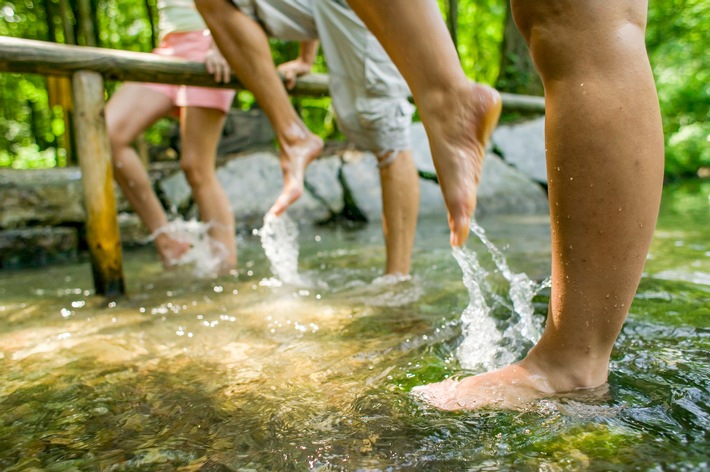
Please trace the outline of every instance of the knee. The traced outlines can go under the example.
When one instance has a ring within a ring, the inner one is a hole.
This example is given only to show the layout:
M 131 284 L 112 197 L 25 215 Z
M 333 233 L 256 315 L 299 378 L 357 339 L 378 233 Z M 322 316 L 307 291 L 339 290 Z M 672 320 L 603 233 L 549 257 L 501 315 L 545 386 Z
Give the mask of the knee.
M 562 4 L 554 0 L 511 0 L 511 9 L 516 25 L 528 44 L 532 56 L 541 73 L 575 66 L 583 62 L 598 62 L 602 64 L 620 48 L 624 48 L 639 39 L 643 40 L 643 35 L 646 19 L 646 10 L 634 2 L 621 0 L 613 3 L 581 2 Z
M 123 127 L 118 123 L 111 121 L 107 116 L 107 134 L 111 150 L 114 155 L 120 150 L 130 146 L 135 138 L 125 131 Z
M 185 158 L 183 155 L 183 158 L 180 162 L 180 166 L 185 175 L 187 181 L 191 188 L 198 188 L 202 186 L 207 182 L 209 182 L 211 178 L 214 174 L 214 170 L 203 165 L 196 159 Z

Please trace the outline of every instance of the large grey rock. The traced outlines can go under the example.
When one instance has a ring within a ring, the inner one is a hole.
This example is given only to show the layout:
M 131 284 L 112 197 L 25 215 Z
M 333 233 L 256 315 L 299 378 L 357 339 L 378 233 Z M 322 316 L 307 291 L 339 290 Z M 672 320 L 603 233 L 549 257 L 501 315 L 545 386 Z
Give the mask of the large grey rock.
M 526 175 L 503 162 L 501 158 L 494 154 L 488 154 L 485 158 L 477 196 L 477 203 L 476 216 L 487 214 L 526 214 L 547 213 L 549 210 L 547 194 L 539 184 L 530 180 Z
M 549 210 L 547 196 L 543 189 L 522 172 L 506 164 L 496 155 L 489 152 L 485 157 L 478 194 L 477 215 L 496 213 L 516 214 L 521 213 L 544 213 Z M 413 154 L 417 167 L 420 171 L 435 173 L 427 136 L 421 123 L 415 123 L 412 128 Z M 421 179 L 421 192 L 420 215 L 425 216 L 434 215 L 447 212 L 438 184 Z M 522 128 L 526 133 L 535 134 L 531 129 Z M 532 139 L 524 134 L 522 139 Z M 517 139 L 514 135 L 512 139 Z
M 382 205 L 381 201 L 382 195 L 376 157 L 373 154 L 365 152 L 350 152 L 347 156 L 346 161 L 342 170 L 343 184 L 347 186 L 345 190 L 352 199 L 352 203 L 359 209 L 360 213 L 366 217 L 368 221 L 376 221 L 381 219 Z
M 283 179 L 278 157 L 274 152 L 259 152 L 254 154 L 243 155 L 228 162 L 217 171 L 218 178 L 224 187 L 234 213 L 237 227 L 257 228 L 263 226 L 263 218 L 282 190 Z M 327 219 L 330 215 L 329 209 L 305 191 L 301 198 L 287 209 L 289 216 L 297 221 L 308 222 L 313 222 Z
M 158 181 L 157 185 L 163 195 L 164 201 L 171 213 L 175 213 L 182 209 L 186 208 L 190 201 L 192 196 L 192 192 L 184 173 L 181 171 L 177 171 Z
M 427 136 L 422 123 L 418 122 L 412 124 L 411 133 L 413 157 L 417 168 L 422 171 L 434 174 L 435 170 Z
M 0 228 L 15 228 L 24 226 L 28 224 L 57 225 L 63 223 L 78 223 L 85 220 L 85 212 L 83 206 L 83 195 L 81 179 L 81 174 L 78 168 L 64 168 L 60 169 L 26 170 L 9 169 L 0 171 Z
M 344 202 L 343 188 L 338 179 L 339 172 L 343 164 L 340 156 L 326 156 L 318 159 L 310 164 L 307 169 L 305 177 L 306 184 L 306 191 L 315 198 L 320 200 L 333 214 L 339 213 L 343 210 Z
M 137 215 L 133 213 L 122 212 L 118 214 L 118 221 L 121 239 L 122 244 L 129 246 L 150 244 L 149 240 L 150 234 Z
M 77 260 L 78 244 L 78 237 L 76 228 L 62 227 L 33 227 L 29 228 L 6 230 L 0 231 L 0 269 L 14 269 L 47 266 L 45 265 L 73 262 Z
M 505 161 L 536 181 L 542 183 L 547 183 L 545 152 L 544 127 L 544 116 L 537 119 L 518 124 L 499 126 L 494 132 L 491 140 Z

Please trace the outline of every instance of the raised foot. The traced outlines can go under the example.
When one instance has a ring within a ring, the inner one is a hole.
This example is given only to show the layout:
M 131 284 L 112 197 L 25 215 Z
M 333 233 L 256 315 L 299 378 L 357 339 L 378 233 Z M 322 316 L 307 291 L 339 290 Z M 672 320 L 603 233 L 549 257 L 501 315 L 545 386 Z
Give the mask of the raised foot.
M 496 90 L 486 85 L 470 82 L 457 93 L 450 93 L 447 97 L 433 106 L 433 110 L 425 122 L 431 145 L 433 159 L 448 212 L 449 225 L 451 230 L 451 245 L 460 246 L 465 242 L 468 236 L 470 221 L 476 209 L 476 195 L 481 174 L 486 146 L 501 114 L 502 102 L 500 95 Z
M 322 151 L 324 146 L 324 142 L 319 136 L 309 133 L 307 136 L 296 144 L 287 146 L 282 146 L 280 158 L 281 160 L 281 166 L 284 178 L 284 186 L 282 192 L 270 209 L 269 213 L 279 216 L 287 209 L 287 207 L 300 198 L 303 192 L 305 171 L 307 167 Z

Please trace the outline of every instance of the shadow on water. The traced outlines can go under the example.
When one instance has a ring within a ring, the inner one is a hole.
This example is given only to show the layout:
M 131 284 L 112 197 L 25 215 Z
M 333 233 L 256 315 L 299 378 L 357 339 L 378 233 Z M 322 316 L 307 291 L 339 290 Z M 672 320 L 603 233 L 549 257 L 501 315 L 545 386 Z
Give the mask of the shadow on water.
M 393 284 L 375 283 L 385 258 L 376 224 L 352 231 L 334 228 L 301 229 L 299 273 L 322 284 L 303 286 L 264 283 L 273 277 L 257 236 L 241 237 L 239 276 L 197 280 L 182 272 L 163 274 L 151 250 L 127 253 L 126 270 L 131 298 L 107 305 L 92 294 L 87 264 L 0 274 L 0 470 L 153 470 L 157 471 L 346 470 L 702 470 L 710 467 L 710 239 L 707 226 L 710 186 L 706 181 L 667 189 L 658 230 L 638 295 L 614 352 L 608 395 L 588 401 L 572 398 L 547 398 L 525 412 L 490 411 L 446 413 L 426 408 L 407 393 L 413 386 L 473 372 L 462 368 L 457 349 L 464 339 L 461 317 L 469 302 L 458 265 L 447 246 L 445 220 L 420 225 L 412 279 Z M 549 273 L 549 228 L 544 217 L 482 219 L 488 237 L 504 253 L 510 268 L 541 282 Z M 541 323 L 546 313 L 549 289 L 533 298 L 534 318 Z M 490 316 L 505 320 L 505 309 L 497 308 Z M 485 246 L 471 241 L 471 247 L 482 253 Z

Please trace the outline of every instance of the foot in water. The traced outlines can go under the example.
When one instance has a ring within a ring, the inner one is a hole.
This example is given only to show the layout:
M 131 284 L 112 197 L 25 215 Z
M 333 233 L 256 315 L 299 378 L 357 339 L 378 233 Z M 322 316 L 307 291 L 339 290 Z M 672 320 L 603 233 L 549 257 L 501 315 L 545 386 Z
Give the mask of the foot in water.
M 491 87 L 473 82 L 468 82 L 459 93 L 447 95 L 436 103 L 428 103 L 429 112 L 423 120 L 429 137 L 433 160 L 442 192 L 448 211 L 448 218 L 451 231 L 450 241 L 453 246 L 460 246 L 465 242 L 468 236 L 470 221 L 476 209 L 476 195 L 481 173 L 487 143 L 498 122 L 502 107 L 502 101 L 499 93 Z M 457 102 L 449 103 L 450 96 L 455 96 Z
M 517 365 L 512 365 L 501 370 L 465 378 L 460 380 L 448 379 L 442 382 L 412 388 L 412 394 L 432 406 L 444 410 L 473 410 L 483 408 L 508 409 L 516 410 L 521 409 L 538 399 L 549 396 L 555 393 L 550 387 L 546 378 L 534 375 Z
M 322 152 L 324 145 L 323 140 L 318 136 L 306 131 L 302 138 L 297 140 L 291 144 L 281 144 L 281 150 L 280 154 L 281 166 L 284 178 L 284 185 L 283 190 L 271 208 L 268 213 L 279 216 L 294 202 L 303 194 L 305 171 L 308 165 Z
M 191 246 L 189 242 L 181 241 L 172 238 L 166 234 L 160 234 L 155 237 L 155 246 L 162 263 L 165 270 L 172 270 L 177 266 L 181 258 L 190 250 Z
M 604 376 L 590 382 L 580 382 L 579 373 L 586 369 L 580 365 L 578 371 L 566 376 L 562 369 L 556 369 L 546 372 L 526 358 L 522 361 L 498 370 L 457 380 L 452 379 L 413 388 L 412 394 L 432 406 L 444 410 L 474 410 L 483 408 L 496 409 L 523 410 L 536 401 L 545 398 L 564 396 L 569 397 L 584 397 L 585 401 L 597 398 L 607 393 L 607 385 Z

